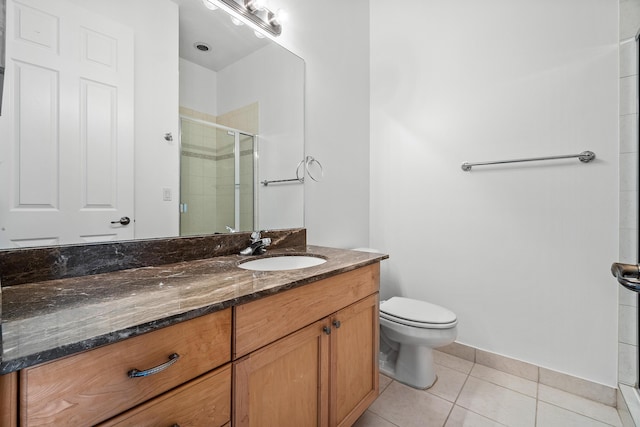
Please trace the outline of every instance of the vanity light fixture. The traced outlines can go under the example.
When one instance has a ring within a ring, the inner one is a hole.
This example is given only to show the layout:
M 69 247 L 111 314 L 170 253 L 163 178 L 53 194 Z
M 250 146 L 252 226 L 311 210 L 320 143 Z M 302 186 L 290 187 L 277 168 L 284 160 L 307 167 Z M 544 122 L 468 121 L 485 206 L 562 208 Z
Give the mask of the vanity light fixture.
M 282 29 L 281 23 L 282 15 L 282 11 L 274 12 L 267 7 L 266 0 L 203 0 L 205 7 L 209 3 L 216 5 L 235 15 L 236 19 L 241 18 L 247 23 L 251 23 L 253 27 L 258 29 L 258 31 L 265 32 L 273 36 L 280 36 Z
M 218 5 L 217 7 L 212 1 L 208 0 L 202 0 L 203 3 L 206 8 L 210 10 L 214 10 L 218 9 Z
M 249 0 L 244 2 L 247 9 L 248 10 L 252 13 L 256 13 L 258 11 L 262 11 L 266 9 L 267 9 L 267 1 L 265 0 Z

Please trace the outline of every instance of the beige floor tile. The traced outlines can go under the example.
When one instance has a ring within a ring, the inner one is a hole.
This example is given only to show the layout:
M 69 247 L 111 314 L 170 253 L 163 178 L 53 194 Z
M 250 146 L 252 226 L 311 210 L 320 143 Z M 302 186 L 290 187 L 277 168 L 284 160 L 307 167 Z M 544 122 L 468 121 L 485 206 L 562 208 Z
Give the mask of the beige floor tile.
M 578 396 L 541 384 L 540 383 L 538 399 L 545 402 L 550 403 L 556 406 L 561 407 L 613 426 L 621 427 L 622 425 L 616 409 L 612 407 Z
M 498 422 L 511 426 L 534 426 L 535 422 L 536 408 L 536 399 L 503 387 L 470 376 L 465 384 L 456 404 L 464 408 Z
M 356 422 L 352 427 L 396 427 L 396 425 L 391 423 L 387 421 L 381 417 L 367 410 Z
M 533 381 L 538 381 L 538 367 L 534 365 L 521 361 L 493 353 L 480 350 L 476 350 L 476 363 L 518 376 Z
M 435 351 L 433 353 L 434 362 L 437 364 L 468 374 L 473 367 L 474 363 L 443 352 Z
M 455 342 L 443 347 L 440 347 L 436 350 L 461 358 L 475 363 L 475 355 L 476 349 L 472 347 L 462 344 Z
M 502 427 L 503 425 L 480 415 L 474 413 L 456 405 L 453 409 L 444 427 Z
M 393 380 L 391 378 L 381 374 L 379 374 L 379 394 L 383 394 L 381 393 L 390 385 Z
M 609 425 L 565 409 L 541 401 L 538 402 L 537 419 L 536 427 L 608 427 Z
M 400 427 L 442 427 L 445 422 L 453 404 L 431 394 L 421 390 L 417 390 L 394 381 L 385 390 L 370 407 L 369 411 Z
M 598 402 L 611 406 L 615 406 L 616 402 L 616 389 L 579 378 L 568 375 L 543 368 L 540 368 L 540 376 L 539 383 L 558 389 Z
M 435 370 L 436 370 L 437 380 L 433 386 L 426 391 L 451 402 L 455 402 L 467 378 L 467 374 L 455 370 L 438 364 L 434 364 Z
M 535 382 L 485 366 L 476 364 L 471 371 L 470 375 L 497 385 L 502 386 L 534 398 L 537 396 L 537 392 L 538 384 Z

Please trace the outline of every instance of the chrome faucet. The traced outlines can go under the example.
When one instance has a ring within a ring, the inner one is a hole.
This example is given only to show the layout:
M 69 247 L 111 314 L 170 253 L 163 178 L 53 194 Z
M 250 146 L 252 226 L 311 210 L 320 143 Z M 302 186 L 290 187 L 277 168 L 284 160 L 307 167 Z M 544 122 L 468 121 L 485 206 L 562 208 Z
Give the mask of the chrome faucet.
M 249 246 L 241 251 L 240 252 L 241 255 L 260 255 L 266 253 L 266 247 L 271 244 L 271 238 L 262 238 L 260 231 L 254 231 L 251 235 L 251 242 Z

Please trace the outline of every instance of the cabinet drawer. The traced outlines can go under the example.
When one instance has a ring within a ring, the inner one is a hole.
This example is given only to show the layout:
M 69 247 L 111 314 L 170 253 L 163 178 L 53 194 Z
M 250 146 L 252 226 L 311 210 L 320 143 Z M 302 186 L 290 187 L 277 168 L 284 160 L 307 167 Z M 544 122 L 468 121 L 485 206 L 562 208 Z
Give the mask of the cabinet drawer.
M 23 370 L 20 375 L 21 424 L 26 426 L 39 425 L 60 425 L 71 426 L 96 424 L 230 361 L 231 339 L 231 309 L 187 321 L 146 334 L 73 356 Z M 166 363 L 173 353 L 180 355 L 174 364 L 162 371 L 146 377 L 130 378 L 127 374 L 133 369 L 144 370 Z
M 241 357 L 261 347 L 343 308 L 372 294 L 379 291 L 379 262 L 371 265 L 310 284 L 289 290 L 235 307 L 235 322 L 234 359 Z
M 130 426 L 134 427 L 169 426 L 175 425 L 184 426 L 202 426 L 219 427 L 225 425 L 230 421 L 231 399 L 231 365 L 229 364 L 222 368 L 190 382 L 176 389 L 159 396 L 144 404 L 100 425 L 100 427 L 109 427 L 116 426 L 121 427 Z

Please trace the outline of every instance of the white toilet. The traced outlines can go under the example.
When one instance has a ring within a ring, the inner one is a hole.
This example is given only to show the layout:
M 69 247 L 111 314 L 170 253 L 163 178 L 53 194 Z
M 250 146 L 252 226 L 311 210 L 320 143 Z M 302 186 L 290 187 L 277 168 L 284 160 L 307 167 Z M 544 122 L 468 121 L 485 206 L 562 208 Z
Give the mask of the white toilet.
M 430 387 L 434 384 L 436 377 L 433 362 L 433 349 L 447 345 L 453 342 L 457 336 L 457 319 L 454 313 L 442 307 L 419 300 L 400 297 L 393 297 L 380 303 L 380 372 L 414 388 L 425 389 Z
M 436 380 L 436 376 L 433 361 L 433 349 L 450 344 L 457 338 L 457 319 L 455 313 L 442 307 L 424 301 L 395 296 L 380 303 L 379 311 L 380 323 L 380 343 L 379 368 L 382 373 L 414 388 L 423 389 L 430 388 Z M 377 249 L 365 248 L 356 248 L 357 251 L 380 253 Z

